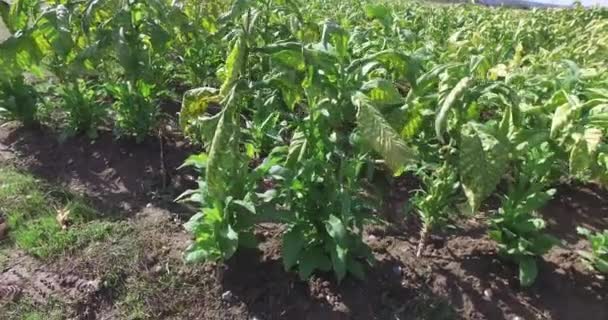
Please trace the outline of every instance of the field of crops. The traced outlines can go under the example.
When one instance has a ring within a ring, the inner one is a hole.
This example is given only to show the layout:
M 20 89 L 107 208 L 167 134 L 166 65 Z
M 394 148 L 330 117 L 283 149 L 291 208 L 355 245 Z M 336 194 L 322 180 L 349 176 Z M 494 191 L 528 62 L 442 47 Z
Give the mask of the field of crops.
M 48 319 L 53 311 L 62 310 L 76 319 L 563 319 L 608 319 L 608 139 L 608 9 L 586 8 L 518 10 L 462 5 L 431 5 L 405 1 L 240 0 L 228 1 L 111 0 L 63 1 L 16 0 L 10 5 L 0 1 L 0 15 L 11 35 L 0 47 L 0 217 L 0 302 L 8 320 L 29 313 Z M 41 290 L 58 299 L 41 299 L 35 282 L 44 277 L 66 279 L 79 279 Z M 55 185 L 75 196 L 56 196 Z

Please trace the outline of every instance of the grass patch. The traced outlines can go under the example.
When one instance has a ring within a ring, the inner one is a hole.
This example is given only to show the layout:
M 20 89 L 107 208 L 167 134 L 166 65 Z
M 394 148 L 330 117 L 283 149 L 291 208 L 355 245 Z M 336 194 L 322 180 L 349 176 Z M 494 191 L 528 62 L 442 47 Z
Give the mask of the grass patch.
M 32 301 L 25 299 L 21 299 L 20 303 L 10 303 L 7 305 L 3 306 L 2 317 L 1 319 L 12 320 L 58 320 L 65 319 L 64 314 L 64 306 L 60 304 L 52 302 L 46 306 L 42 307 Z
M 0 168 L 0 212 L 7 221 L 9 229 L 9 242 L 28 253 L 40 258 L 46 258 L 64 253 L 68 251 L 82 247 L 93 241 L 102 240 L 113 231 L 115 224 L 105 221 L 93 220 L 96 215 L 95 210 L 88 206 L 84 200 L 67 192 L 59 190 L 52 190 L 39 180 L 28 174 L 20 172 L 10 167 Z M 57 216 L 60 211 L 67 212 L 67 220 L 70 226 L 64 229 L 57 220 Z

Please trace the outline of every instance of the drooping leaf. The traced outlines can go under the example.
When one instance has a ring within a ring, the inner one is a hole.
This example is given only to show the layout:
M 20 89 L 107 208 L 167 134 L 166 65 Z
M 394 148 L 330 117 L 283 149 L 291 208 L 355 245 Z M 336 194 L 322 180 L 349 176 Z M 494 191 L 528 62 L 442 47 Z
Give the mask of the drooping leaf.
M 586 140 L 580 136 L 578 136 L 575 141 L 570 151 L 569 163 L 570 173 L 575 176 L 584 176 L 588 170 L 592 163 L 592 158 L 589 154 L 589 149 L 588 149 Z
M 327 271 L 331 269 L 331 261 L 322 249 L 316 245 L 315 247 L 307 248 L 301 255 L 299 262 L 299 274 L 301 279 L 305 280 L 309 278 L 315 270 Z
M 347 231 L 343 223 L 339 218 L 334 215 L 330 215 L 328 220 L 326 223 L 326 228 L 328 233 L 337 243 L 342 245 L 346 245 L 347 239 Z
M 505 140 L 496 138 L 487 128 L 480 124 L 471 122 L 466 124 L 462 127 L 460 139 L 459 161 L 460 179 L 471 210 L 476 211 L 482 202 L 495 190 L 496 186 L 508 168 L 509 150 L 510 148 Z
M 180 125 L 183 131 L 188 131 L 188 125 L 195 119 L 203 115 L 210 105 L 219 104 L 222 99 L 219 95 L 219 90 L 209 87 L 203 87 L 189 90 L 185 93 L 182 101 L 182 105 L 179 117 Z
M 437 138 L 442 142 L 444 142 L 443 136 L 446 130 L 446 126 L 449 112 L 452 108 L 465 93 L 466 91 L 472 83 L 472 78 L 468 77 L 463 77 L 449 93 L 441 105 L 437 113 L 435 121 L 435 130 Z
M 225 76 L 224 81 L 220 89 L 220 96 L 226 96 L 229 91 L 232 87 L 233 83 L 237 80 L 241 73 L 245 63 L 248 49 L 243 36 L 239 36 L 235 42 L 231 51 L 226 61 L 225 68 Z
M 538 272 L 536 260 L 532 257 L 523 257 L 519 262 L 519 276 L 520 284 L 524 287 L 528 287 L 532 285 L 537 278 Z
M 586 128 L 583 134 L 583 138 L 586 142 L 589 155 L 593 155 L 596 153 L 601 142 L 603 137 L 603 132 L 601 129 L 597 128 Z
M 390 125 L 378 110 L 374 107 L 366 96 L 362 94 L 358 94 L 353 97 L 353 103 L 358 107 L 357 124 L 362 139 L 372 147 L 375 151 L 379 153 L 386 162 L 387 166 L 396 173 L 404 166 L 415 158 L 414 151 L 409 148 L 405 142 L 395 130 Z
M 339 282 L 343 280 L 346 275 L 347 267 L 348 249 L 343 247 L 339 244 L 328 243 L 332 265 L 333 265 L 333 270 Z
M 225 108 L 220 114 L 209 153 L 207 164 L 206 176 L 209 192 L 214 199 L 224 199 L 229 195 L 228 190 L 229 186 L 235 184 L 230 180 L 237 179 L 239 174 L 238 169 L 241 164 L 239 161 L 239 135 L 240 131 L 238 124 L 234 123 L 234 113 L 237 108 L 233 90 L 231 95 L 227 100 Z
M 297 264 L 299 258 L 302 254 L 306 241 L 302 230 L 296 227 L 294 227 L 286 233 L 283 237 L 282 256 L 283 260 L 283 264 L 286 271 L 290 270 L 293 266 Z

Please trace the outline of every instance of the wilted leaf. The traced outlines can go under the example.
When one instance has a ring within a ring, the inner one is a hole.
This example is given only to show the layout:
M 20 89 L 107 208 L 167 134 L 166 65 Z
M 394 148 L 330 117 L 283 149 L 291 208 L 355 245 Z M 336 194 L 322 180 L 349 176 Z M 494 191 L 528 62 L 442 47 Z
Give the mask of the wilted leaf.
M 365 95 L 360 94 L 353 97 L 353 103 L 359 108 L 357 116 L 357 123 L 362 139 L 366 141 L 375 151 L 379 153 L 386 162 L 387 166 L 396 173 L 416 156 L 396 131 L 390 125 L 384 118 L 380 112 L 374 107 Z
M 456 103 L 464 94 L 471 84 L 473 80 L 469 77 L 465 77 L 460 80 L 447 96 L 443 102 L 437 113 L 435 123 L 435 130 L 437 137 L 440 141 L 444 142 L 443 134 L 445 133 L 448 118 L 448 114 L 451 109 Z
M 489 132 L 481 124 L 473 123 L 467 123 L 462 129 L 460 138 L 459 165 L 461 182 L 470 207 L 473 212 L 477 210 L 482 202 L 495 190 L 496 186 L 508 168 L 509 151 L 509 147 L 506 142 L 498 139 Z

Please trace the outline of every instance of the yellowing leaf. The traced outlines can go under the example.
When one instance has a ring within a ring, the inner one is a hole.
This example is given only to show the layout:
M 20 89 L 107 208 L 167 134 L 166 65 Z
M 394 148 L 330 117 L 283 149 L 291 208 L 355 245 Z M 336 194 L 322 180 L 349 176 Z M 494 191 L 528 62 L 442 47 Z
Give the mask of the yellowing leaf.
M 215 88 L 207 87 L 202 87 L 187 91 L 184 95 L 179 119 L 182 130 L 187 131 L 187 127 L 190 122 L 196 118 L 203 115 L 211 103 L 212 104 L 219 104 L 222 100 L 218 93 L 220 91 Z
M 358 94 L 353 97 L 353 103 L 359 108 L 357 116 L 357 124 L 360 131 L 360 135 L 375 151 L 379 153 L 386 162 L 387 166 L 396 173 L 405 165 L 415 157 L 414 153 L 400 136 L 390 125 L 378 110 L 370 103 L 369 98 L 362 94 Z
M 505 141 L 500 141 L 485 128 L 481 124 L 475 123 L 468 123 L 462 127 L 459 155 L 459 165 L 461 182 L 471 210 L 476 211 L 484 200 L 495 190 L 496 186 L 508 168 L 509 148 Z

